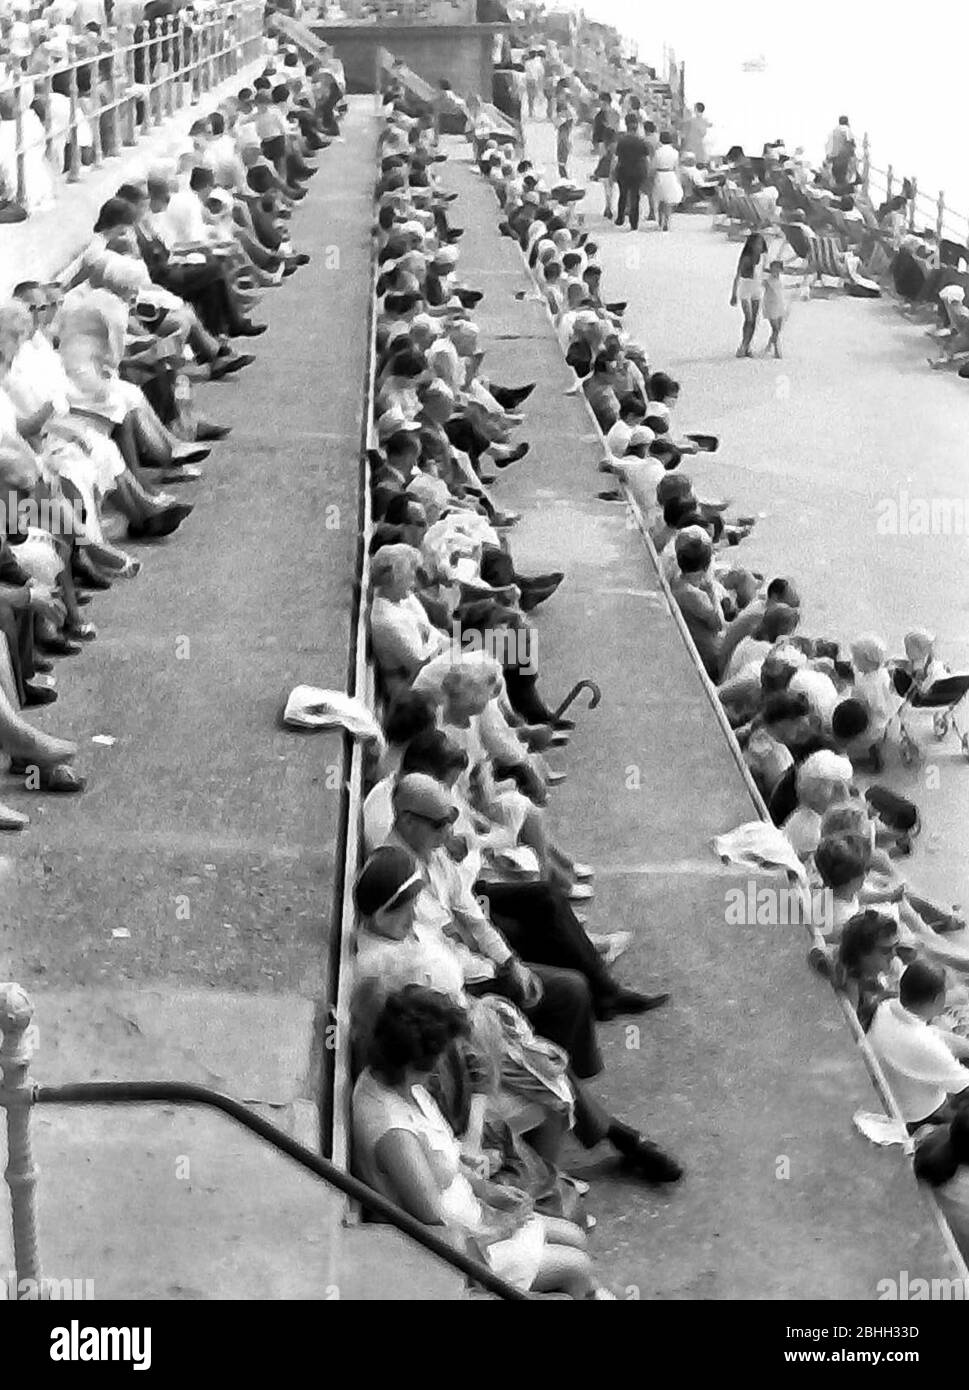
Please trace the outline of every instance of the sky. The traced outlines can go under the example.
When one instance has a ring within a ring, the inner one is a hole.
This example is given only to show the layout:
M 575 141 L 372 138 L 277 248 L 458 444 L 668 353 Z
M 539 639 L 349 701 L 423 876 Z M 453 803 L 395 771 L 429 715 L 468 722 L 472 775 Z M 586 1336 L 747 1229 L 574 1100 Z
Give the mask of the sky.
M 969 122 L 966 110 L 966 66 L 969 53 L 969 7 L 964 0 L 938 0 L 925 10 L 927 24 L 885 18 L 903 12 L 892 3 L 860 8 L 829 0 L 812 0 L 811 5 L 765 8 L 735 5 L 726 0 L 676 0 L 641 8 L 632 0 L 584 0 L 581 7 L 589 17 L 608 23 L 638 42 L 640 59 L 659 67 L 666 43 L 686 65 L 687 101 L 704 101 L 721 153 L 735 142 L 758 154 L 766 140 L 784 138 L 790 150 L 802 144 L 810 157 L 821 158 L 827 136 L 840 115 L 848 115 L 859 143 L 866 130 L 870 135 L 873 164 L 883 169 L 891 162 L 898 173 L 916 174 L 920 188 L 934 197 L 944 188 L 948 205 L 969 217 Z M 764 57 L 765 72 L 743 72 L 742 63 Z

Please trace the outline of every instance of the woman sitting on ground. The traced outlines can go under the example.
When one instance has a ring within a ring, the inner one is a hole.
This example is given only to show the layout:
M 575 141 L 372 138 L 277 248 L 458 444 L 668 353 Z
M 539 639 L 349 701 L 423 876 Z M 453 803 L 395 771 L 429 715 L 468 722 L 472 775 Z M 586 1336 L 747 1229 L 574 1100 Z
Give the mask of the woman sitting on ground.
M 360 1177 L 423 1223 L 440 1231 L 456 1248 L 483 1257 L 494 1271 L 520 1288 L 546 1292 L 561 1291 L 578 1300 L 597 1297 L 583 1232 L 571 1223 L 534 1215 L 519 1193 L 477 1176 L 474 1167 L 464 1165 L 460 1144 L 428 1091 L 429 1078 L 446 1047 L 469 1031 L 466 1012 L 445 996 L 419 986 L 408 986 L 387 999 L 374 1026 L 365 1069 L 353 1089 L 354 1162 Z
M 409 685 L 428 660 L 447 649 L 449 638 L 432 624 L 418 597 L 418 577 L 421 565 L 421 552 L 402 544 L 383 547 L 373 558 L 371 566 L 372 601 L 369 618 L 371 646 L 385 690 L 390 695 Z

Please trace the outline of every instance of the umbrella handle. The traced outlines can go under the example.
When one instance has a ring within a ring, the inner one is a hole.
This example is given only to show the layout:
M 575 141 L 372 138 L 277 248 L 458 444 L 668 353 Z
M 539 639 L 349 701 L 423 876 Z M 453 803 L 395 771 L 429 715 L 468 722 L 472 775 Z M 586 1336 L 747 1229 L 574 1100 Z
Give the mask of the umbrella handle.
M 553 718 L 557 719 L 561 718 L 583 689 L 590 691 L 589 709 L 595 709 L 601 701 L 601 691 L 597 684 L 590 680 L 580 680 L 572 689 L 555 712 Z

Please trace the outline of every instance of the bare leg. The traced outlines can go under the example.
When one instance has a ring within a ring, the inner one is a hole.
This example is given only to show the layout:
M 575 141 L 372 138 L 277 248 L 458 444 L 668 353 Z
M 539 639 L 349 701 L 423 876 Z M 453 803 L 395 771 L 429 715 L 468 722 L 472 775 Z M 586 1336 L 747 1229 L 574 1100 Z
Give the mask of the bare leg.
M 16 696 L 12 701 L 10 692 L 16 688 L 6 641 L 0 641 L 0 746 L 9 756 L 42 766 L 70 762 L 76 755 L 76 745 L 67 741 L 54 738 L 35 729 L 22 718 L 16 707 Z

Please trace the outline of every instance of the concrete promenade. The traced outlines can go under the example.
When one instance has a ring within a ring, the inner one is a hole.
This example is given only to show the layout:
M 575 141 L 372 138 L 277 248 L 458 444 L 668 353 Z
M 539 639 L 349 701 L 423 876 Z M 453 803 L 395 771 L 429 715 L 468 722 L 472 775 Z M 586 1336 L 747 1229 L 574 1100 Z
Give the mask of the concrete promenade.
M 654 366 L 669 370 L 683 385 L 678 427 L 720 434 L 721 450 L 693 467 L 709 494 L 733 498 L 737 514 L 758 515 L 756 531 L 743 547 L 744 562 L 765 573 L 793 575 L 803 598 L 803 630 L 846 641 L 869 631 L 880 634 L 893 654 L 901 654 L 904 633 L 915 626 L 936 633 L 938 653 L 957 671 L 969 670 L 969 384 L 952 373 L 932 373 L 926 360 L 937 351 L 922 325 L 910 323 L 891 299 L 860 300 L 841 295 L 802 301 L 797 290 L 784 334 L 784 358 L 735 359 L 740 334 L 740 311 L 728 303 L 740 247 L 702 215 L 678 214 L 667 236 L 648 226 L 634 235 L 601 219 L 601 190 L 595 185 L 582 206 L 590 232 L 599 242 L 608 298 L 629 300 L 625 320 L 632 335 L 646 346 Z M 922 766 L 905 768 L 892 748 L 882 777 L 919 803 L 925 830 L 905 873 L 914 887 L 941 902 L 969 907 L 969 769 L 955 736 L 937 744 L 930 731 L 931 715 L 910 720 L 926 755 Z M 554 152 L 549 128 L 537 123 L 529 128 L 550 169 Z M 592 164 L 581 150 L 575 168 L 581 177 Z M 757 346 L 764 347 L 769 330 L 760 328 Z M 969 730 L 969 713 L 963 710 L 960 727 Z
M 34 997 L 41 1037 L 33 1076 L 40 1081 L 167 1078 L 201 1082 L 255 1103 L 310 1145 L 316 1142 L 313 1037 L 322 992 L 342 764 L 339 735 L 299 736 L 276 725 L 283 699 L 297 682 L 345 689 L 357 539 L 357 492 L 370 288 L 370 225 L 376 134 L 372 99 L 354 99 L 341 142 L 330 147 L 293 218 L 293 238 L 313 259 L 255 310 L 270 328 L 255 344 L 257 362 L 236 379 L 199 390 L 198 413 L 233 427 L 188 492 L 196 510 L 173 539 L 133 548 L 145 561 L 138 579 L 117 585 L 87 610 L 100 630 L 93 648 L 58 664 L 60 700 L 36 722 L 78 742 L 89 789 L 80 798 L 43 797 L 5 787 L 2 798 L 29 811 L 33 822 L 21 836 L 3 841 L 0 978 L 20 981 Z M 328 1189 L 220 1118 L 156 1107 L 135 1112 L 40 1110 L 35 1125 L 41 1177 L 41 1249 L 49 1276 L 93 1278 L 98 1297 L 322 1297 L 332 1277 L 329 1226 L 337 1208 Z M 5 1199 L 0 1226 L 0 1269 L 11 1263 Z
M 598 868 L 590 929 L 631 928 L 636 942 L 618 968 L 622 979 L 673 991 L 670 1004 L 646 1018 L 601 1027 L 608 1070 L 597 1084 L 612 1107 L 676 1152 L 688 1169 L 684 1182 L 671 1191 L 654 1191 L 617 1172 L 608 1156 L 575 1154 L 575 1168 L 596 1180 L 591 1206 L 599 1222 L 592 1241 L 605 1279 L 626 1298 L 873 1299 L 878 1280 L 917 1266 L 929 1277 L 951 1273 L 941 1238 L 899 1152 L 872 1149 L 851 1127 L 854 1110 L 879 1108 L 871 1082 L 830 990 L 807 971 L 804 928 L 729 925 L 725 896 L 747 878 L 720 866 L 710 850 L 710 837 L 754 816 L 754 809 L 666 603 L 648 553 L 620 507 L 598 500 L 600 444 L 582 402 L 562 395 L 571 382 L 543 305 L 515 298 L 532 287 L 515 244 L 496 235 L 497 206 L 489 189 L 466 163 L 448 163 L 443 178 L 461 192 L 462 276 L 487 292 L 478 310 L 488 371 L 500 382 L 539 381 L 526 409 L 532 456 L 499 478 L 497 501 L 525 513 L 513 536 L 516 558 L 525 574 L 560 566 L 568 575 L 556 598 L 537 615 L 540 666 L 551 704 L 583 675 L 597 679 L 604 694 L 599 710 L 584 715 L 563 759 L 570 778 L 554 795 L 552 820 L 564 846 Z M 607 289 L 617 298 L 627 292 L 612 264 Z M 701 389 L 690 389 L 700 426 L 707 421 Z M 661 340 L 649 334 L 656 360 L 666 360 Z M 653 298 L 660 302 L 670 291 L 657 283 Z

